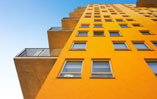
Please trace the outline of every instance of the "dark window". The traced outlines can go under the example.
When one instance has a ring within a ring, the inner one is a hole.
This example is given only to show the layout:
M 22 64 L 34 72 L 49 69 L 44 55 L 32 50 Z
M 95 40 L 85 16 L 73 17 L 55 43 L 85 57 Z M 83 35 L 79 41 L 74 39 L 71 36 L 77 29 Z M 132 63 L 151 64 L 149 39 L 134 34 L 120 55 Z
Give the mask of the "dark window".
M 89 25 L 81 25 L 81 28 L 89 28 Z
M 117 22 L 124 22 L 124 20 L 120 19 L 116 19 Z
M 144 35 L 149 35 L 152 34 L 148 31 L 139 31 Z
M 94 28 L 102 28 L 102 25 L 94 25 Z
M 112 19 L 105 19 L 105 22 L 113 22 Z
M 110 36 L 120 36 L 120 33 L 118 32 L 109 32 L 110 34 Z
M 78 32 L 77 36 L 88 36 L 88 32 Z
M 94 34 L 92 35 L 97 36 L 104 36 L 104 32 L 102 31 L 94 31 Z
M 135 27 L 141 27 L 141 25 L 139 24 L 131 24 Z
M 128 28 L 129 26 L 126 24 L 120 24 L 120 27 L 124 28 Z

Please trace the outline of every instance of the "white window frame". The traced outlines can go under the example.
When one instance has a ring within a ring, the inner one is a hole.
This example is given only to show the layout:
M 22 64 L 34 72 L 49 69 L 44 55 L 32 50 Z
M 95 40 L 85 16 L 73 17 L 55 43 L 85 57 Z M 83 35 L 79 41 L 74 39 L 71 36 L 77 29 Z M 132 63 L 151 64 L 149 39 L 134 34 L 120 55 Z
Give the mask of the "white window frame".
M 119 24 L 120 27 L 123 28 L 129 28 L 131 27 L 127 24 Z M 121 27 L 122 26 L 129 26 L 127 27 Z
M 100 59 L 101 60 L 93 59 L 92 61 L 91 74 L 91 78 L 114 78 L 113 69 L 112 70 L 111 60 L 103 59 L 102 60 Z M 94 61 L 105 61 L 109 62 L 111 72 L 93 72 L 93 65 Z M 92 74 L 101 74 L 99 75 L 106 74 L 112 74 L 112 77 L 92 77 Z
M 65 61 L 60 72 L 58 77 L 61 78 L 81 78 L 82 76 L 83 66 L 84 62 L 83 58 L 82 60 L 80 59 L 77 60 L 77 59 L 73 60 L 65 60 Z M 67 62 L 68 61 L 74 61 L 74 62 L 78 61 L 76 62 L 81 61 L 82 63 L 81 72 L 63 72 L 65 65 Z M 60 77 L 61 74 L 80 74 L 80 77 Z
M 130 49 L 126 42 L 124 41 L 113 41 L 112 44 L 113 42 L 113 46 L 115 50 L 130 50 Z M 127 48 L 116 48 L 114 47 L 114 43 L 119 44 L 124 43 L 125 44 Z
M 96 36 L 96 37 L 99 36 L 105 36 L 105 35 L 104 31 L 93 31 L 93 36 Z M 103 35 L 94 35 L 95 33 L 96 32 L 103 32 Z
M 74 41 L 72 45 L 70 50 L 86 50 L 87 44 L 87 42 L 85 41 Z M 85 49 L 75 48 L 73 48 L 74 44 L 76 44 L 77 43 L 83 43 L 84 44 L 85 42 Z
M 157 76 L 157 72 L 153 72 L 153 71 L 150 66 L 149 66 L 147 62 L 153 62 L 153 61 L 157 62 L 157 59 L 146 59 L 145 61 L 151 70 L 155 75 L 157 78 L 156 74 Z
M 133 44 L 136 49 L 139 50 L 151 50 L 151 48 L 144 42 L 133 42 Z M 145 45 L 147 48 L 148 49 L 144 48 L 139 48 L 141 49 L 136 48 L 136 46 L 134 44 L 140 44 L 138 43 L 144 44 L 145 44 Z
M 88 36 L 89 32 L 87 31 L 78 31 L 76 36 L 80 37 L 84 37 Z M 79 34 L 80 32 L 84 33 L 88 33 L 87 34 L 86 36 L 79 36 Z
M 122 36 L 120 32 L 119 31 L 109 31 L 109 34 L 111 37 L 113 36 L 111 35 L 110 34 L 111 32 L 114 33 L 119 33 L 119 35 L 117 36 L 116 35 L 112 35 L 114 36 L 118 37 L 119 36 Z

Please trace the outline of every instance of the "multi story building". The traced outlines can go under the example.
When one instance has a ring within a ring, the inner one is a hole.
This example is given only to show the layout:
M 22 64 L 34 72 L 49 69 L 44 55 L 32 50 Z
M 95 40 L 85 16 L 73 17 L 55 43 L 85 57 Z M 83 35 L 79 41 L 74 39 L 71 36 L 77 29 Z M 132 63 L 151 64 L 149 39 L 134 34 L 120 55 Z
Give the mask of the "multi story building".
M 157 99 L 157 52 L 157 9 L 155 8 L 138 7 L 134 4 L 90 4 L 86 7 L 79 7 L 73 11 L 75 12 L 69 14 L 70 17 L 62 19 L 62 27 L 52 27 L 48 30 L 48 34 L 49 48 L 27 48 L 14 58 L 15 63 L 21 86 L 24 98 L 29 99 L 35 99 L 33 98 L 42 99 Z

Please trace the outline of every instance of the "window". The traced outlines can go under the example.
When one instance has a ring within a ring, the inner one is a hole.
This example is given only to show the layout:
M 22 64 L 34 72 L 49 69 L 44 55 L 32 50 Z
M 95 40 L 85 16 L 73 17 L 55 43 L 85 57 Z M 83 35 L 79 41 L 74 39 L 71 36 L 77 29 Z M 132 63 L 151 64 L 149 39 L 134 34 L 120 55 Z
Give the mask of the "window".
M 77 36 L 88 36 L 88 32 L 83 31 L 81 32 L 82 31 L 78 32 Z
M 109 60 L 93 60 L 92 65 L 92 72 L 91 77 L 96 78 L 113 78 L 113 75 L 110 62 Z
M 134 19 L 127 19 L 127 21 L 134 21 Z
M 95 19 L 94 22 L 101 22 L 101 19 Z
M 110 36 L 120 36 L 120 33 L 117 31 L 111 31 L 109 32 Z
M 150 15 L 143 15 L 146 17 L 150 17 Z
M 74 42 L 72 47 L 71 50 L 85 50 L 86 48 L 86 42 Z
M 152 43 L 157 47 L 157 41 L 153 41 Z
M 116 15 L 118 13 L 111 13 L 112 15 Z
M 126 14 L 122 12 L 121 12 L 118 14 Z
M 102 25 L 100 24 L 96 24 L 95 23 L 94 28 L 102 28 Z
M 126 44 L 125 42 L 113 42 L 114 48 L 116 50 L 129 50 L 129 49 Z
M 130 27 L 126 24 L 120 24 L 120 27 L 123 28 L 127 28 Z
M 112 19 L 105 19 L 105 22 L 112 22 Z
M 135 27 L 141 27 L 141 25 L 139 24 L 131 24 Z
M 91 18 L 91 16 L 85 16 L 85 18 Z
M 97 13 L 94 14 L 101 14 L 99 13 L 95 12 Z
M 100 18 L 100 16 L 93 16 L 96 18 Z
M 157 21 L 157 19 L 152 19 L 153 21 Z
M 81 77 L 82 67 L 82 62 L 83 64 L 82 60 L 70 60 L 72 61 L 68 60 L 64 63 L 64 66 L 59 76 L 60 77 L 65 77 L 70 78 L 77 77 Z
M 153 34 L 151 33 L 147 30 L 141 30 L 140 32 L 144 35 L 148 35 Z
M 94 34 L 92 35 L 97 36 L 104 36 L 104 32 L 102 31 L 94 31 Z
M 82 23 L 81 28 L 89 28 L 89 24 L 83 24 Z
M 91 15 L 93 13 L 86 13 L 86 15 Z
M 137 50 L 150 50 L 148 46 L 143 42 L 133 42 L 133 43 Z
M 107 10 L 102 10 L 102 12 L 107 12 Z
M 123 15 L 123 17 L 130 17 L 127 15 Z
M 157 76 L 157 60 L 146 60 L 147 63 L 156 76 Z
M 124 20 L 120 19 L 116 19 L 117 22 L 124 22 Z
M 110 16 L 109 15 L 105 15 L 104 18 L 110 18 Z

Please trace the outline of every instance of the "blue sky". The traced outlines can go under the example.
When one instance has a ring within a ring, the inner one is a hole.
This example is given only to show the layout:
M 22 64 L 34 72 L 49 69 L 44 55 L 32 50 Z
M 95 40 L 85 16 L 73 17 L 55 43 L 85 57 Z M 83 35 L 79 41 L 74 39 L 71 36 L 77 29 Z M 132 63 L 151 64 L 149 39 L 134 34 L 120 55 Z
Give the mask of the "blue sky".
M 73 11 L 77 6 L 86 6 L 91 3 L 101 3 L 105 4 L 109 3 L 109 4 L 113 3 L 120 4 L 125 3 L 123 4 L 130 3 L 136 3 L 136 0 L 1 0 L 0 3 L 0 35 L 1 33 L 0 40 L 0 56 L 1 54 L 0 61 L 0 93 L 0 98 L 3 99 L 23 99 L 22 94 L 16 71 L 13 60 L 13 57 L 19 53 L 19 52 L 25 48 L 47 48 L 48 46 L 47 34 L 46 31 L 52 26 L 61 26 L 61 19 L 64 17 L 68 17 L 68 13 Z

